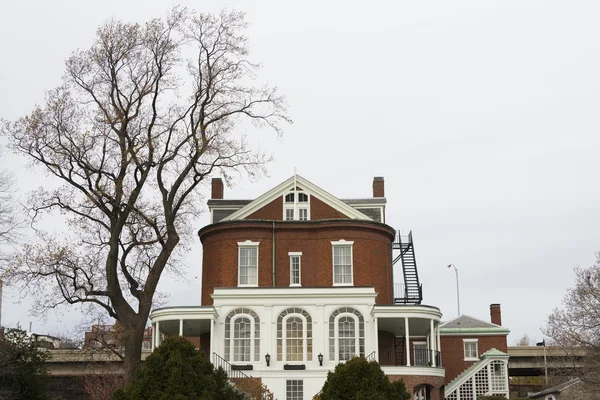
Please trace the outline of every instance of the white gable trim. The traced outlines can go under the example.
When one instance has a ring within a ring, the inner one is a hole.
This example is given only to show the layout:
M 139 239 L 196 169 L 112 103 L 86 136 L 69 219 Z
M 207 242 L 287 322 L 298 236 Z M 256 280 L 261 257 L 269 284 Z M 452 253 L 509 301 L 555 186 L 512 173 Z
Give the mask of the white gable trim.
M 320 200 L 350 218 L 355 219 L 372 221 L 371 218 L 355 209 L 324 190 L 298 175 L 296 177 L 296 185 L 302 187 L 302 189 L 312 195 L 314 195 Z M 294 175 L 274 188 L 265 193 L 250 203 L 220 221 L 226 221 L 242 219 L 262 208 L 280 196 L 292 189 L 294 185 Z

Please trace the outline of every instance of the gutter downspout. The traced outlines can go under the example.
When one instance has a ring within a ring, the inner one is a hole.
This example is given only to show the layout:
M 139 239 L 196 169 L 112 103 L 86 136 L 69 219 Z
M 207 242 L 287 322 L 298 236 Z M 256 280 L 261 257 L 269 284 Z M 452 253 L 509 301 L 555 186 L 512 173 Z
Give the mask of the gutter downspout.
M 275 275 L 275 222 L 273 222 L 272 225 L 272 286 L 274 287 L 276 286 Z

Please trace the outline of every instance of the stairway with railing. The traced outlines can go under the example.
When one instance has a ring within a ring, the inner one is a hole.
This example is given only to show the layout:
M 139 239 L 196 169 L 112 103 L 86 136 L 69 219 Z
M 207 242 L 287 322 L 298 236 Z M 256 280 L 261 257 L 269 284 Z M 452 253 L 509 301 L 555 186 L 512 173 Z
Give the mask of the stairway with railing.
M 403 236 L 398 230 L 391 249 L 400 251 L 393 261 L 393 266 L 401 259 L 403 270 L 403 275 L 404 285 L 395 289 L 401 288 L 403 293 L 394 293 L 394 302 L 397 304 L 421 304 L 422 300 L 422 286 L 419 281 L 413 239 L 411 230 L 407 236 Z
M 223 368 L 226 373 L 230 381 L 235 387 L 248 395 L 250 399 L 259 400 L 273 400 L 274 398 L 273 394 L 262 382 L 261 378 L 255 378 L 235 368 L 226 360 L 213 351 L 213 365 L 217 368 Z

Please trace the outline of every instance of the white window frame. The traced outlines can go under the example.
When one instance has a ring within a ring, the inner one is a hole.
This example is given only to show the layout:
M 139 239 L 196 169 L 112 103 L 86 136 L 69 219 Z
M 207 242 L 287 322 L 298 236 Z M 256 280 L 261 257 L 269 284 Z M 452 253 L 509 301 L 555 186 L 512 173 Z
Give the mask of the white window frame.
M 290 258 L 290 287 L 300 287 L 301 285 L 301 264 L 302 252 L 289 252 L 288 254 Z M 298 283 L 293 283 L 293 261 L 292 261 L 294 257 L 298 257 Z
M 331 241 L 332 247 L 332 278 L 333 286 L 353 286 L 353 264 L 354 266 L 353 257 L 353 247 L 354 241 L 347 241 L 342 239 L 338 241 Z M 335 279 L 335 247 L 350 247 L 350 282 L 336 283 Z
M 478 354 L 479 356 L 478 345 L 478 339 L 463 339 L 463 349 L 464 361 L 478 361 L 479 359 Z M 467 354 L 467 344 L 471 345 L 474 344 L 475 346 L 475 357 L 473 357 Z
M 292 210 L 292 220 L 296 221 L 301 220 L 310 220 L 310 209 L 311 195 L 307 192 L 300 190 L 290 191 L 284 194 L 283 195 L 283 220 L 287 221 L 291 220 L 287 218 L 287 210 Z M 309 200 L 306 202 L 299 202 L 299 194 L 305 194 Z M 286 196 L 290 194 L 294 194 L 294 202 L 286 202 Z M 306 210 L 306 219 L 300 219 L 300 210 Z
M 286 380 L 286 400 L 289 400 L 293 398 L 304 398 L 304 387 L 303 383 L 304 383 L 302 379 L 290 379 Z M 297 390 L 295 393 L 291 393 L 290 387 Z M 293 383 L 291 382 L 295 382 L 295 384 Z M 290 395 L 292 396 L 287 396 Z
M 260 242 L 253 242 L 249 240 L 243 242 L 238 242 L 238 287 L 258 287 L 259 277 L 259 246 Z M 241 283 L 241 249 L 247 249 L 250 248 L 256 248 L 256 284 Z
M 303 364 L 307 362 L 308 358 L 308 322 L 305 316 L 297 313 L 293 313 L 285 316 L 282 321 L 282 359 L 284 363 L 295 364 Z M 302 360 L 292 361 L 287 361 L 287 321 L 291 318 L 298 318 L 302 320 L 303 327 L 301 340 L 302 340 L 303 349 L 302 350 Z
M 349 360 L 340 360 L 340 339 L 350 339 L 346 337 L 341 338 L 339 332 L 339 319 L 346 317 L 350 317 L 354 322 L 354 356 L 356 357 L 360 356 L 360 335 L 359 318 L 355 314 L 349 313 L 341 313 L 335 317 L 334 323 L 335 345 L 335 361 L 343 363 Z

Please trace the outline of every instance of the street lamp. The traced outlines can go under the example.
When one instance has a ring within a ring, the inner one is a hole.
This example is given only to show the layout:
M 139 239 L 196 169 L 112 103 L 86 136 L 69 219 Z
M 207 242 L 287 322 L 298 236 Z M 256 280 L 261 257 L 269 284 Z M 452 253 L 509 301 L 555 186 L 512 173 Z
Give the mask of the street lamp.
M 323 366 L 323 355 L 320 353 L 319 352 L 318 359 L 320 366 Z
M 450 264 L 446 267 L 448 268 L 453 267 L 455 271 L 456 277 L 456 282 L 457 300 L 458 316 L 460 316 L 461 315 L 460 310 L 459 288 L 459 282 L 458 271 L 457 267 L 454 264 Z
M 547 367 L 546 350 L 546 346 L 545 339 L 543 339 L 542 342 L 540 342 L 536 343 L 536 346 L 543 346 L 544 350 L 544 360 L 545 378 L 545 382 L 547 386 L 548 384 L 548 372 Z
M 268 368 L 270 366 L 270 362 L 271 358 L 270 354 L 267 353 L 265 356 L 265 360 Z

